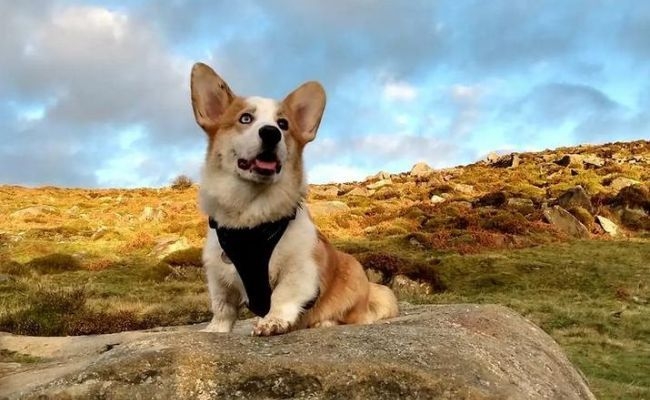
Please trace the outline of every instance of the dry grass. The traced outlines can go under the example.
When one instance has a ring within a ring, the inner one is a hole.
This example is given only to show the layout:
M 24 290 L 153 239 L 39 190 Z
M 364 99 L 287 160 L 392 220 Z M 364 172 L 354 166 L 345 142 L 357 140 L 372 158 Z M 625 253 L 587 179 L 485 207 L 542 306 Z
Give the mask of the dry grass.
M 617 176 L 650 182 L 650 143 L 642 141 L 523 154 L 518 168 L 494 168 L 481 163 L 433 172 L 432 176 L 415 178 L 405 173 L 391 176 L 393 184 L 367 196 L 344 195 L 352 189 L 377 181 L 322 186 L 309 200 L 344 202 L 350 210 L 313 216 L 316 223 L 339 247 L 357 255 L 366 267 L 379 271 L 387 283 L 401 275 L 422 283 L 431 290 L 401 293 L 409 301 L 441 303 L 457 302 L 500 303 L 515 308 L 549 332 L 588 376 L 597 395 L 603 398 L 650 398 L 650 386 L 647 356 L 650 352 L 649 252 L 650 198 L 647 185 L 631 186 L 617 193 L 610 185 Z M 205 278 L 200 267 L 206 220 L 196 207 L 196 186 L 185 185 L 174 188 L 118 190 L 0 187 L 0 288 L 0 330 L 39 335 L 87 334 L 200 322 L 210 318 Z M 595 241 L 574 242 L 542 220 L 541 206 L 580 184 L 591 198 L 594 214 L 580 207 L 569 210 L 592 230 Z M 563 167 L 552 162 L 568 152 L 610 157 L 602 168 Z M 611 241 L 594 223 L 594 215 L 603 215 L 621 225 L 623 240 Z M 159 258 L 156 248 L 168 238 L 184 239 L 190 247 Z M 444 196 L 444 203 L 431 204 L 431 195 Z M 509 204 L 513 200 L 530 199 L 515 206 Z M 643 161 L 627 162 L 634 157 Z

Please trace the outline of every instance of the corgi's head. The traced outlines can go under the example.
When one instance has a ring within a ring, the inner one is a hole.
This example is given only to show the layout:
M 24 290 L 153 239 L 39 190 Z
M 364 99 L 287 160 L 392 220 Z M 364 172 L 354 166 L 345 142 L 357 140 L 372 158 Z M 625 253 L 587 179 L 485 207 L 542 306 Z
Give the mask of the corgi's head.
M 258 97 L 242 97 L 235 95 L 226 82 L 205 64 L 198 63 L 193 66 L 191 76 L 191 96 L 194 113 L 197 122 L 208 135 L 208 149 L 206 159 L 206 168 L 230 175 L 251 183 L 262 185 L 269 185 L 282 180 L 284 175 L 293 176 L 302 175 L 302 152 L 305 145 L 314 139 L 325 107 L 325 91 L 318 82 L 307 82 L 297 88 L 281 101 Z

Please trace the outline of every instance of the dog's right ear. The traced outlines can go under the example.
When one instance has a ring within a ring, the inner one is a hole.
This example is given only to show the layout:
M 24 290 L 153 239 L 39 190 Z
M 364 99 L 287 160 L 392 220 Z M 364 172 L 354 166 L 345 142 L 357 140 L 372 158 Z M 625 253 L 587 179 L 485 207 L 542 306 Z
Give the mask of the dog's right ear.
M 201 63 L 195 63 L 192 69 L 191 76 L 191 97 L 195 118 L 198 124 L 207 132 L 211 132 L 216 129 L 218 119 L 235 97 L 232 91 L 224 80 L 218 75 L 208 65 Z

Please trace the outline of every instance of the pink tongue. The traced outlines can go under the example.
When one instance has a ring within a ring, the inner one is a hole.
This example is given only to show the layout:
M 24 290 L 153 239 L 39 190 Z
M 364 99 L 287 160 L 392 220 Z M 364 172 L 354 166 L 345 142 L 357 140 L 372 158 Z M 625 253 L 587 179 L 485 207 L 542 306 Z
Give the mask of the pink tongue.
M 254 162 L 256 167 L 261 168 L 259 169 L 275 170 L 277 165 L 277 161 L 263 161 L 255 158 Z

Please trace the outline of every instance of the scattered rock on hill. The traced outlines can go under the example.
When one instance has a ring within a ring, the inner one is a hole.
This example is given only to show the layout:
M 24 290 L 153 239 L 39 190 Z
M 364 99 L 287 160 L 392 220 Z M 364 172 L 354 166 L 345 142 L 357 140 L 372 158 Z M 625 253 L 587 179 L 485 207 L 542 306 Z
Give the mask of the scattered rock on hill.
M 383 171 L 381 171 L 376 174 L 368 177 L 367 176 L 366 181 L 373 180 L 380 180 L 391 179 L 391 174 L 387 172 Z
M 393 183 L 391 179 L 383 179 L 368 185 L 365 187 L 370 190 L 377 190 L 384 187 L 392 185 Z
M 433 195 L 430 200 L 433 204 L 436 204 L 445 202 L 446 200 L 445 198 L 438 195 Z
M 599 168 L 605 165 L 605 161 L 601 158 L 597 156 L 594 155 L 584 156 L 583 163 L 585 167 L 585 168 L 590 169 L 595 168 Z
M 350 207 L 346 203 L 339 201 L 322 201 L 318 202 L 309 203 L 308 207 L 310 211 L 313 216 L 322 216 L 343 213 L 349 211 Z
M 558 205 L 551 207 L 543 208 L 543 214 L 546 221 L 555 226 L 559 230 L 567 234 L 577 238 L 589 238 L 589 231 L 583 224 L 570 213 Z
M 34 206 L 22 209 L 14 212 L 10 214 L 11 217 L 18 218 L 31 218 L 39 216 L 59 214 L 59 210 L 55 207 L 43 205 L 37 205 L 39 206 Z
M 566 154 L 560 158 L 555 161 L 554 162 L 559 165 L 567 167 L 569 166 L 574 167 L 582 167 L 583 160 L 583 156 L 582 156 L 578 154 Z
M 184 250 L 190 248 L 191 246 L 187 238 L 170 235 L 171 236 L 165 236 L 157 239 L 155 246 L 150 254 L 156 255 L 160 259 L 162 259 L 168 255 L 177 251 Z
M 457 183 L 452 183 L 451 186 L 453 190 L 459 193 L 467 195 L 470 195 L 474 193 L 474 187 L 470 185 Z
M 509 154 L 498 157 L 495 158 L 492 153 L 488 156 L 487 163 L 489 166 L 499 168 L 514 168 L 518 167 L 520 163 L 520 159 L 518 154 L 514 153 Z
M 608 234 L 613 237 L 618 236 L 618 227 L 615 223 L 608 219 L 602 216 L 596 216 L 596 219 L 598 223 L 603 229 Z
M 582 187 L 583 186 L 577 186 L 567 190 L 563 194 L 559 196 L 557 200 L 557 204 L 566 209 L 573 207 L 581 207 L 587 210 L 591 213 L 593 213 L 593 209 L 590 198 Z
M 48 398 L 105 398 L 118 399 L 155 398 L 159 399 L 222 398 L 261 399 L 278 398 L 307 399 L 417 399 L 421 398 L 516 399 L 595 399 L 583 376 L 569 361 L 557 343 L 539 328 L 510 309 L 493 305 L 449 305 L 413 306 L 402 304 L 401 317 L 375 324 L 301 330 L 275 337 L 261 338 L 248 336 L 252 325 L 250 320 L 238 322 L 232 335 L 197 332 L 197 326 L 84 337 L 38 338 L 2 335 L 3 344 L 11 351 L 29 352 L 33 356 L 47 356 L 54 359 L 35 365 L 26 365 L 10 375 L 0 378 L 0 397 L 29 399 Z
M 335 186 L 311 186 L 310 189 L 311 194 L 317 195 L 323 197 L 335 197 L 339 194 L 339 189 Z
M 346 193 L 346 196 L 358 196 L 367 197 L 371 194 L 370 193 L 366 188 L 361 187 L 357 187 L 353 189 Z
M 477 200 L 474 204 L 477 207 L 484 207 L 488 206 L 493 207 L 499 207 L 506 203 L 507 199 L 507 195 L 503 192 L 499 191 L 500 192 L 494 192 L 484 195 Z
M 625 177 L 618 177 L 614 179 L 609 183 L 609 186 L 613 191 L 617 193 L 624 188 L 635 185 L 640 184 L 640 182 L 636 180 Z
M 506 203 L 506 207 L 518 210 L 522 212 L 531 212 L 534 208 L 534 203 L 531 199 L 523 198 L 509 198 Z
M 421 163 L 416 163 L 412 168 L 409 174 L 412 176 L 417 177 L 426 177 L 432 174 L 435 171 L 429 165 L 423 162 L 419 162 Z

